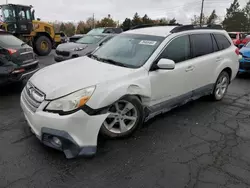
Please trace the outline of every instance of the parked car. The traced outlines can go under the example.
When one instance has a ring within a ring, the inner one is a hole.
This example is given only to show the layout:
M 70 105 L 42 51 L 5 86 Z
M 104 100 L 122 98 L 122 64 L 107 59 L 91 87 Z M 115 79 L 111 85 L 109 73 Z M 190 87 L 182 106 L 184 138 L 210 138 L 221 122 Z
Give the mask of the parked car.
M 21 82 L 26 78 L 27 78 L 37 71 L 38 71 L 38 61 L 36 58 L 36 56 L 33 51 L 32 47 L 31 47 L 22 41 L 11 34 L 4 31 L 0 31 L 0 85 L 2 86 L 10 83 L 17 82 Z
M 243 38 L 244 40 L 245 34 L 241 32 L 228 32 L 228 33 L 234 44 L 234 45 L 238 47 L 242 42 Z
M 60 33 L 55 33 L 56 35 L 60 35 L 61 39 L 61 41 L 57 43 L 54 44 L 53 49 L 54 49 L 59 45 L 63 43 L 65 43 L 69 42 L 69 38 L 67 36 L 64 32 L 58 32 Z
M 70 37 L 69 38 L 69 42 L 75 42 L 86 35 L 82 34 L 77 34 L 75 35 L 74 35 Z
M 242 45 L 238 47 L 242 47 L 250 41 L 250 35 L 246 35 L 244 39 L 242 40 L 240 45 Z
M 91 30 L 86 34 L 89 35 L 97 35 L 103 33 L 109 33 L 118 34 L 123 32 L 124 31 L 120 28 L 112 27 L 98 27 L 100 28 L 95 28 Z
M 226 31 L 213 26 L 209 26 L 200 28 L 192 25 L 182 26 L 162 26 L 130 30 L 116 36 L 90 55 L 56 64 L 44 68 L 35 74 L 28 82 L 21 95 L 21 105 L 28 123 L 34 133 L 45 145 L 64 152 L 67 158 L 71 158 L 81 155 L 95 155 L 97 148 L 97 138 L 99 133 L 107 137 L 118 138 L 130 136 L 146 121 L 158 114 L 163 113 L 205 95 L 210 95 L 216 102 L 223 98 L 231 81 L 235 78 L 239 67 L 239 49 L 233 43 Z
M 54 57 L 55 61 L 58 62 L 66 60 L 73 58 L 75 58 L 86 55 L 92 52 L 98 47 L 102 45 L 113 37 L 115 35 L 105 34 L 101 34 L 97 35 L 87 35 L 78 40 L 74 43 L 73 42 L 67 43 L 62 44 L 57 47 L 55 56 Z
M 249 42 L 243 46 L 240 50 L 240 58 L 239 73 L 250 73 L 250 42 Z

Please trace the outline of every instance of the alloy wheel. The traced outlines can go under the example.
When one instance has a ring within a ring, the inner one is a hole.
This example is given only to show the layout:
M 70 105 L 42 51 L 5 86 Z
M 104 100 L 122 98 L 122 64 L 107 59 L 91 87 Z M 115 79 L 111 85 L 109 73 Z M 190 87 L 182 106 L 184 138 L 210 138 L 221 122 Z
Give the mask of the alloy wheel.
M 137 109 L 132 103 L 125 100 L 119 100 L 111 106 L 108 112 L 110 113 L 110 114 L 104 122 L 104 126 L 105 126 L 107 130 L 113 133 L 119 134 L 125 133 L 129 131 L 135 126 L 138 119 L 138 113 Z
M 222 97 L 225 95 L 229 82 L 228 78 L 225 76 L 221 76 L 218 81 L 215 89 L 215 97 L 218 99 L 224 98 Z

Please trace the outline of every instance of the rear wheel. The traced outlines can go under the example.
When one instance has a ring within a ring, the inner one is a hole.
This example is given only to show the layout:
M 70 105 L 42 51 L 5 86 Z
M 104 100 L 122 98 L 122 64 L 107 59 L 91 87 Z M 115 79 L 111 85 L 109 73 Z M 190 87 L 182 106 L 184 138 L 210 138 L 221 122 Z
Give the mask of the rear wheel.
M 225 71 L 223 71 L 219 76 L 214 87 L 214 90 L 212 96 L 215 101 L 218 101 L 222 99 L 226 93 L 226 92 L 228 88 L 228 86 L 230 82 L 229 74 Z
M 50 54 L 50 53 L 52 49 L 52 43 L 50 39 L 48 37 L 44 36 L 41 36 L 37 38 L 34 43 L 34 48 L 36 49 L 34 49 L 37 54 L 41 56 L 45 56 L 49 54 Z
M 104 122 L 101 128 L 100 133 L 105 136 L 111 138 L 121 138 L 131 136 L 137 128 L 138 128 L 142 125 L 143 121 L 143 108 L 140 101 L 137 97 L 133 96 L 127 96 L 119 100 L 112 105 L 111 106 L 108 111 L 110 114 Z

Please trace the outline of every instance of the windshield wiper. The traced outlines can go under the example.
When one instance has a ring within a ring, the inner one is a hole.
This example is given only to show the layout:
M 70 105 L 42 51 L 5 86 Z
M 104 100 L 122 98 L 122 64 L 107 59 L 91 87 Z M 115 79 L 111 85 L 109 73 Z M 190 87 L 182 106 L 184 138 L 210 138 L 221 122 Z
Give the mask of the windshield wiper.
M 95 59 L 100 61 L 100 59 L 97 55 L 89 54 L 88 57 Z
M 119 66 L 126 67 L 130 67 L 124 64 L 111 59 L 99 58 L 100 61 L 107 62 L 107 63 Z

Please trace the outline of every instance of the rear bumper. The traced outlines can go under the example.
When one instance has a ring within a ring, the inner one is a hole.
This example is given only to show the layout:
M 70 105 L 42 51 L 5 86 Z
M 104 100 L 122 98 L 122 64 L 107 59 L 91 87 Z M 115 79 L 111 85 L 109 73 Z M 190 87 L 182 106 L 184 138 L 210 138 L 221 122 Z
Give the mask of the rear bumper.
M 21 80 L 26 79 L 30 77 L 41 68 L 37 68 L 37 69 L 27 72 L 21 75 L 20 79 L 18 80 Z
M 27 65 L 22 66 L 18 67 L 19 68 L 14 70 L 18 71 L 19 70 L 24 69 L 24 72 L 15 72 L 17 73 L 10 72 L 4 76 L 4 80 L 6 80 L 0 84 L 3 85 L 7 85 L 13 83 L 22 81 L 28 79 L 35 73 L 40 69 L 38 65 L 38 62 L 33 62 L 32 65 L 33 67 L 32 68 Z

